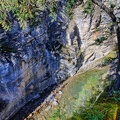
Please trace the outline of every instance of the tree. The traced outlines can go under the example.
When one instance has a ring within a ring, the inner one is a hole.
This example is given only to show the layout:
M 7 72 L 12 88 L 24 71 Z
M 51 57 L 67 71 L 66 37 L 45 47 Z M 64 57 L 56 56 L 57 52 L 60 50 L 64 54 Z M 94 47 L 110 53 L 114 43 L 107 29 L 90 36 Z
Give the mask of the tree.
M 55 0 L 48 1 L 46 0 L 10 0 L 12 1 L 8 0 L 1 0 L 0 3 L 0 24 L 4 30 L 8 31 L 11 27 L 13 25 L 13 21 L 15 20 L 19 21 L 20 26 L 23 28 L 25 27 L 27 21 L 30 25 L 36 25 L 34 24 L 39 23 L 41 22 L 40 19 L 40 13 L 41 13 L 47 10 L 49 11 L 49 15 L 52 17 L 56 16 L 55 15 L 57 6 Z
M 117 70 L 116 77 L 117 75 L 116 82 L 115 90 L 118 90 L 120 86 L 120 29 L 119 22 L 113 11 L 114 10 L 112 10 L 102 3 L 102 0 L 92 0 L 92 2 L 98 6 L 108 14 L 114 24 L 116 36 L 117 36 L 118 50 L 118 64 L 117 68 L 116 72 Z

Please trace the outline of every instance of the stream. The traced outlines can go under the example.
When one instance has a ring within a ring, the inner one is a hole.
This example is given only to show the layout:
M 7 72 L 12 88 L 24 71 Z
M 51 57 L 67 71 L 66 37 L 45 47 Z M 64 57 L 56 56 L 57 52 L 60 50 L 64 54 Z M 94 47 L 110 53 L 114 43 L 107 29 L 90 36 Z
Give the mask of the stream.
M 73 113 L 86 105 L 95 101 L 96 97 L 97 96 L 103 92 L 105 80 L 102 79 L 102 75 L 103 77 L 107 72 L 109 70 L 109 66 L 106 67 L 98 68 L 84 72 L 86 73 L 81 73 L 69 78 L 63 83 L 62 84 L 57 86 L 53 86 L 40 96 L 42 97 L 30 102 L 18 112 L 15 116 L 10 119 L 12 120 L 54 120 L 63 120 L 72 116 Z M 93 101 L 89 101 L 92 99 L 90 98 L 94 98 Z

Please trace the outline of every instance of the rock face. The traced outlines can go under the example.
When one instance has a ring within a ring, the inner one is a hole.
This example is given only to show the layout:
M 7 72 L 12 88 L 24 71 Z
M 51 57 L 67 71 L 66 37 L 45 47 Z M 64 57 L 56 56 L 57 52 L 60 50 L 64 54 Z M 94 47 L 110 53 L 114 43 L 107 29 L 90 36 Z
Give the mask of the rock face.
M 83 67 L 100 58 L 104 56 L 111 51 L 114 46 L 115 36 L 108 34 L 108 26 L 105 24 L 110 22 L 110 18 L 96 6 L 94 11 L 92 15 L 85 16 L 83 12 L 83 6 L 78 6 L 74 11 L 73 20 L 69 21 L 66 15 L 65 11 L 64 0 L 61 1 L 63 6 L 60 6 L 57 11 L 57 18 L 53 23 L 46 13 L 41 14 L 42 18 L 42 22 L 35 27 L 29 27 L 29 24 L 27 24 L 24 30 L 21 30 L 17 21 L 14 20 L 14 24 L 9 32 L 0 31 L 0 39 L 3 44 L 2 48 L 0 46 L 1 51 L 0 58 L 0 119 L 3 120 L 7 119 L 14 114 L 29 101 L 36 98 L 40 97 L 40 93 L 41 93 L 47 88 L 54 84 L 58 83 L 64 80 L 70 76 L 72 76 L 78 71 L 80 67 Z M 98 37 L 100 40 L 101 36 L 108 39 L 99 45 L 95 45 L 95 41 Z
M 83 65 L 86 65 L 90 63 L 96 59 L 97 59 L 104 56 L 109 53 L 110 49 L 114 47 L 115 39 L 116 39 L 111 33 L 110 27 L 111 21 L 111 20 L 108 15 L 97 6 L 95 4 L 92 14 L 86 15 L 84 12 L 84 7 L 80 6 L 75 9 L 74 11 L 75 15 L 74 16 L 74 20 L 76 24 L 78 27 L 80 35 L 81 41 L 81 52 L 84 53 L 84 60 Z M 101 42 L 103 38 L 103 42 L 99 43 L 100 40 Z
M 0 107 L 0 119 L 2 120 L 7 119 L 22 107 L 30 100 L 38 98 L 43 91 L 50 86 L 64 80 L 70 76 L 74 75 L 78 69 L 79 69 L 80 65 L 78 65 L 79 61 L 81 58 L 81 54 L 77 55 L 80 49 L 79 50 L 79 45 L 73 46 L 69 46 L 72 48 L 66 48 L 67 42 L 66 35 L 66 31 L 68 24 L 68 19 L 63 12 L 64 10 L 64 6 L 58 9 L 58 16 L 55 22 L 50 22 L 51 19 L 45 15 L 48 13 L 44 13 L 42 17 L 43 17 L 43 22 L 36 27 L 34 27 L 30 28 L 28 24 L 24 30 L 20 30 L 19 25 L 15 20 L 12 30 L 6 33 L 4 32 L 0 34 L 1 40 L 3 40 L 3 47 L 1 48 L 0 67 L 0 100 L 1 98 Z

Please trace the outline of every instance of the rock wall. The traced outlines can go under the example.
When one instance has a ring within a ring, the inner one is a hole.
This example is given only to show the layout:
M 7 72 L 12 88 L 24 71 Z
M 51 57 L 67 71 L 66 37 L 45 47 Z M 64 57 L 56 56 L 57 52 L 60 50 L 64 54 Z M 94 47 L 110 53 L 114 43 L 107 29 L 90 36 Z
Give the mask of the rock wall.
M 84 8 L 82 6 L 78 6 L 74 11 L 73 19 L 69 21 L 68 17 L 66 15 L 65 10 L 64 1 L 65 0 L 61 1 L 62 6 L 58 7 L 56 20 L 53 23 L 50 17 L 48 17 L 47 13 L 42 13 L 40 14 L 42 18 L 42 22 L 35 27 L 29 27 L 29 24 L 26 24 L 25 30 L 21 30 L 17 21 L 13 20 L 14 24 L 9 32 L 0 31 L 0 40 L 3 41 L 3 47 L 1 47 L 0 62 L 0 119 L 3 120 L 7 119 L 22 107 L 28 102 L 33 99 L 39 98 L 41 93 L 47 88 L 54 84 L 58 83 L 66 79 L 70 76 L 72 76 L 78 71 L 80 67 L 84 67 L 94 61 L 104 56 L 111 51 L 114 46 L 115 40 L 115 36 L 109 34 L 108 26 L 105 24 L 110 22 L 109 17 L 96 6 L 94 11 L 92 15 L 85 16 L 84 11 L 83 13 Z M 99 45 L 95 45 L 95 40 L 103 36 L 108 39 Z
M 63 6 L 58 9 L 58 14 L 55 22 L 51 22 L 51 18 L 48 17 L 47 13 L 43 13 L 42 18 L 42 23 L 35 27 L 30 28 L 28 24 L 26 24 L 25 30 L 21 30 L 17 21 L 14 20 L 14 25 L 9 32 L 5 32 L 1 30 L 0 38 L 3 43 L 2 48 L 1 46 L 0 67 L 0 119 L 3 120 L 7 119 L 16 112 L 28 102 L 33 99 L 40 97 L 40 93 L 41 93 L 46 89 L 52 85 L 62 81 L 69 77 L 70 76 L 74 75 L 79 68 L 78 63 L 78 59 L 81 59 L 80 55 L 76 55 L 79 51 L 79 47 L 78 45 L 75 47 L 71 45 L 69 50 L 65 47 L 67 43 L 66 36 L 66 31 L 68 24 L 68 19 L 65 15 L 64 10 L 64 6 Z
M 114 33 L 114 29 L 112 25 L 112 22 L 109 16 L 102 10 L 96 5 L 94 5 L 94 10 L 93 8 L 92 14 L 88 14 L 88 15 L 84 12 L 85 8 L 85 5 L 82 5 L 78 7 L 74 10 L 74 21 L 79 30 L 81 41 L 81 51 L 84 55 L 84 59 L 83 66 L 85 66 L 92 62 L 93 61 L 105 56 L 107 54 L 115 47 L 116 41 L 116 37 Z M 111 2 L 111 4 L 115 4 L 116 5 L 114 9 L 118 12 L 115 12 L 120 15 L 118 7 L 120 6 L 120 2 L 119 5 L 117 0 L 115 1 L 104 1 L 104 5 L 105 3 L 108 7 L 109 6 Z M 102 40 L 103 38 L 103 42 Z

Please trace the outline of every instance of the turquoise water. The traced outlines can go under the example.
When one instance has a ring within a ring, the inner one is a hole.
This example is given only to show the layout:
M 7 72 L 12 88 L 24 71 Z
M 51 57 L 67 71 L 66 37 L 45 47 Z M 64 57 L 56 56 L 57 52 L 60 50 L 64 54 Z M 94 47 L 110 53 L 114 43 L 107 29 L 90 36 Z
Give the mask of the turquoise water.
M 101 92 L 102 92 L 101 87 L 102 87 L 101 85 L 102 79 L 101 81 L 101 76 L 106 72 L 108 71 L 104 68 L 105 69 L 98 70 L 94 70 L 88 71 L 82 74 L 80 74 L 71 78 L 68 80 L 69 82 L 62 91 L 63 93 L 61 99 L 59 101 L 59 106 L 62 114 L 65 114 L 67 116 L 71 116 L 74 111 L 78 109 L 78 108 L 84 106 L 88 101 L 89 103 L 90 98 L 91 98 L 97 94 Z

